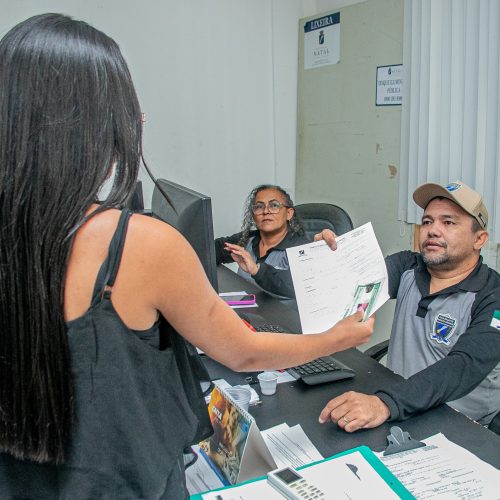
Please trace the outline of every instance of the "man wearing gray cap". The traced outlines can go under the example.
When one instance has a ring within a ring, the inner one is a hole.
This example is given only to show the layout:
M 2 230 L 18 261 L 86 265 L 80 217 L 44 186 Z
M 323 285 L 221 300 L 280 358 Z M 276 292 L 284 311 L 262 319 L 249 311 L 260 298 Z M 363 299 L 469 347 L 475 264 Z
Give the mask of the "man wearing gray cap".
M 402 420 L 414 414 L 446 402 L 454 408 L 486 426 L 500 409 L 500 275 L 481 262 L 480 250 L 488 240 L 488 213 L 479 194 L 458 180 L 445 187 L 432 183 L 422 184 L 413 194 L 414 201 L 424 209 L 419 239 L 420 253 L 405 251 L 386 257 L 390 296 L 397 299 L 386 366 L 404 378 L 369 395 L 349 391 L 329 401 L 318 418 L 321 423 L 331 420 L 349 432 L 378 426 L 387 420 Z M 334 234 L 325 229 L 316 239 L 323 238 L 335 249 Z

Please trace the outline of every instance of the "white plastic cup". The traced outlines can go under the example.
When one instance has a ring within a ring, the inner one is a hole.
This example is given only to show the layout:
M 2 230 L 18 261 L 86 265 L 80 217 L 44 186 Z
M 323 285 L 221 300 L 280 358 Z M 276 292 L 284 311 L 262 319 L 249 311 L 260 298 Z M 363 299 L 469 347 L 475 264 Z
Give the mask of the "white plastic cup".
M 274 372 L 261 372 L 257 377 L 259 381 L 261 391 L 263 395 L 273 395 L 276 391 L 278 375 Z
M 225 389 L 225 391 L 238 406 L 247 411 L 248 411 L 250 399 L 251 399 L 251 391 L 246 388 L 238 386 Z

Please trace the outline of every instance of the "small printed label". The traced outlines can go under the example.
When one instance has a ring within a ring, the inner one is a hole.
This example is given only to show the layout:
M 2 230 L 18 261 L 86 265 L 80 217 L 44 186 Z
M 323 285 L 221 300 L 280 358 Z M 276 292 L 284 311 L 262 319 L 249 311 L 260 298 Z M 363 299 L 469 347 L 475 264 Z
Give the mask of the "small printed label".
M 490 326 L 495 328 L 498 330 L 500 330 L 500 310 L 495 310 L 492 316 Z

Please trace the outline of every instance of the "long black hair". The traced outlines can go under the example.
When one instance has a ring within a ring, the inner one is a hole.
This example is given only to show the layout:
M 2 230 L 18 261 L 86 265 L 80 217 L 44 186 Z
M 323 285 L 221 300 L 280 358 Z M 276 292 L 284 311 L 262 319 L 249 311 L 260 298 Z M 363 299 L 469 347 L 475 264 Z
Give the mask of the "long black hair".
M 124 203 L 136 180 L 140 163 L 142 126 L 139 104 L 127 66 L 116 43 L 103 33 L 83 22 L 58 14 L 45 14 L 30 18 L 14 27 L 0 41 L 0 364 L 0 450 L 22 459 L 55 463 L 63 462 L 73 417 L 73 388 L 63 305 L 66 270 L 75 232 L 86 221 L 86 214 L 114 164 L 115 170 L 114 184 L 107 198 L 95 213 Z
M 248 243 L 250 232 L 255 227 L 255 222 L 252 208 L 255 203 L 256 197 L 259 192 L 269 189 L 275 190 L 281 193 L 285 201 L 285 206 L 294 210 L 293 216 L 288 222 L 288 231 L 297 234 L 301 236 L 305 234 L 302 222 L 296 213 L 293 202 L 288 192 L 280 186 L 269 184 L 263 184 L 255 187 L 249 194 L 245 202 L 241 230 L 242 234 L 239 243 L 243 247 Z

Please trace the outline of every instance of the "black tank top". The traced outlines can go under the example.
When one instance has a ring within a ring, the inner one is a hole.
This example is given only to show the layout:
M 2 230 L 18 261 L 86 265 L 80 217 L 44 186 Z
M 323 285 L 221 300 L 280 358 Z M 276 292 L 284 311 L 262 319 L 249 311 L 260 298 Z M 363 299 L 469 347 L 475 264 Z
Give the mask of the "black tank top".
M 66 463 L 61 466 L 36 464 L 18 460 L 7 454 L 0 454 L 0 498 L 129 499 L 186 498 L 182 450 L 211 433 L 207 410 L 200 389 L 200 378 L 208 378 L 193 348 L 162 319 L 148 330 L 139 332 L 128 329 L 116 312 L 111 301 L 112 288 L 119 268 L 130 212 L 123 210 L 109 249 L 108 257 L 101 267 L 95 285 L 91 307 L 83 316 L 67 324 L 75 393 L 75 419 Z

